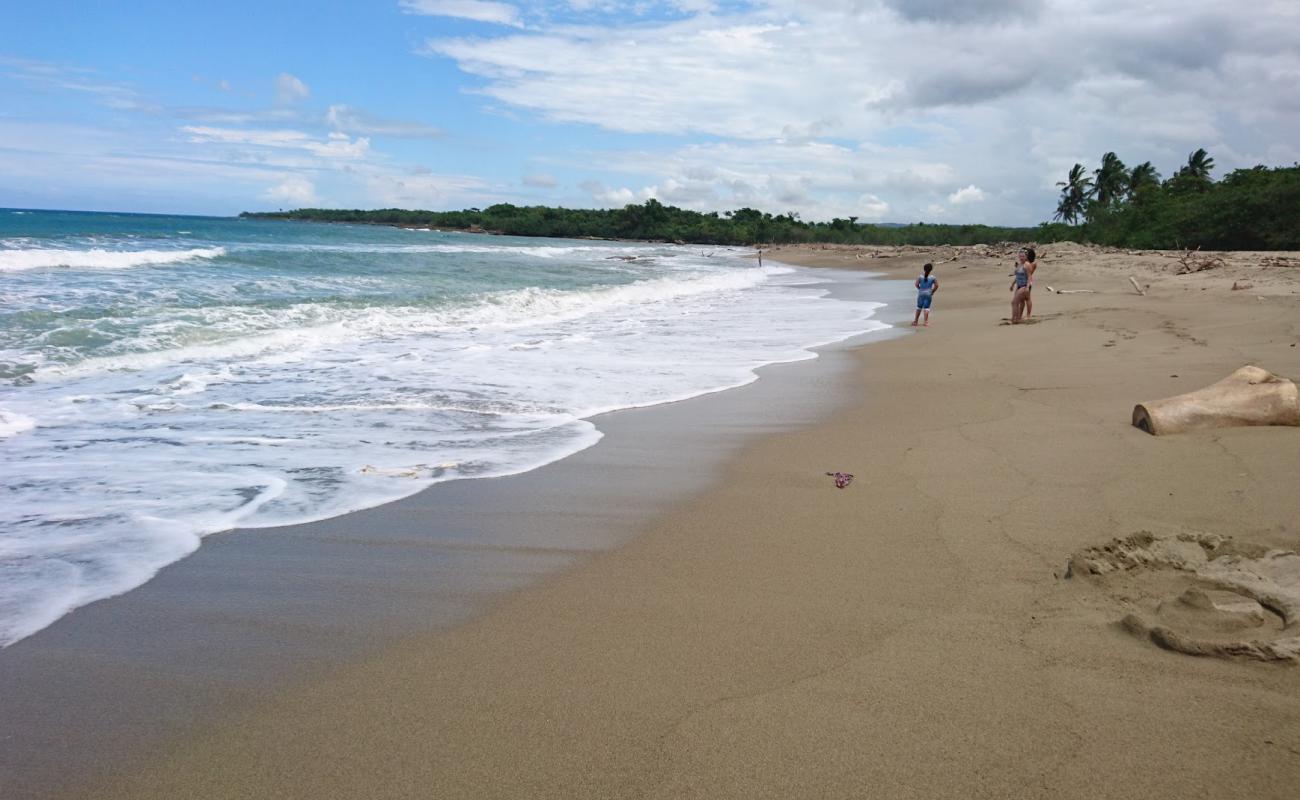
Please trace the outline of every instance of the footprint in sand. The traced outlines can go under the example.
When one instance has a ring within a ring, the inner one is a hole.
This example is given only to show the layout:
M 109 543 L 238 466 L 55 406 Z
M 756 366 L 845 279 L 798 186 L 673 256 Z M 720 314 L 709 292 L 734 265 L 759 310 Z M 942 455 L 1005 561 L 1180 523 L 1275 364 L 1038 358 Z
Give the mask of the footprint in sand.
M 1166 649 L 1194 655 L 1300 663 L 1300 555 L 1293 551 L 1236 545 L 1230 538 L 1207 534 L 1182 534 L 1164 537 L 1145 532 L 1073 554 L 1067 566 L 1065 578 L 1081 578 L 1092 583 L 1127 611 L 1120 622 L 1125 629 Z

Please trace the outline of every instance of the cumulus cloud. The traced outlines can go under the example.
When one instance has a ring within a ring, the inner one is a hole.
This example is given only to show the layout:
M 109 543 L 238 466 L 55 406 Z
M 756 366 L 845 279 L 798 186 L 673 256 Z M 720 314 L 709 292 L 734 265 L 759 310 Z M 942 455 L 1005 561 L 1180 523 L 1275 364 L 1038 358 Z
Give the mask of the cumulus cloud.
M 604 28 L 587 27 L 533 35 L 525 34 L 489 39 L 440 39 L 427 41 L 423 53 L 454 58 L 463 70 L 487 80 L 482 93 L 514 106 L 537 111 L 548 119 L 595 124 L 613 131 L 643 133 L 701 133 L 769 139 L 787 129 L 798 135 L 832 133 L 823 122 L 827 109 L 823 88 L 807 85 L 802 95 L 797 83 L 810 75 L 796 64 L 803 59 L 827 62 L 833 57 L 809 42 L 790 41 L 796 52 L 787 49 L 775 26 L 748 22 L 721 26 L 708 24 L 703 17 L 637 28 L 623 36 Z
M 579 188 L 588 193 L 591 199 L 599 205 L 606 207 L 619 207 L 629 204 L 642 202 L 654 196 L 652 191 L 644 189 L 637 193 L 628 187 L 606 188 L 600 181 L 588 180 L 580 183 Z
M 883 220 L 890 210 L 889 204 L 880 198 L 873 194 L 864 194 L 858 200 L 858 204 L 860 209 L 860 213 L 856 215 L 865 220 L 874 221 L 879 221 Z
M 1071 164 L 1114 150 L 1131 163 L 1150 159 L 1168 173 L 1195 147 L 1205 146 L 1225 170 L 1262 161 L 1288 164 L 1297 150 L 1290 132 L 1300 124 L 1300 56 L 1291 43 L 1300 30 L 1292 2 L 1264 0 L 1242 15 L 1213 0 L 1153 0 L 1138 6 L 1116 0 L 757 0 L 680 14 L 606 19 L 583 25 L 542 24 L 493 36 L 428 39 L 419 52 L 455 63 L 493 105 L 544 120 L 591 125 L 609 132 L 671 135 L 687 142 L 656 152 L 624 155 L 626 178 L 606 178 L 598 196 L 610 202 L 670 188 L 695 207 L 730 203 L 798 204 L 805 216 L 852 213 L 859 197 L 870 194 L 907 219 L 937 207 L 951 211 L 953 187 L 999 187 L 980 202 L 965 194 L 956 208 L 979 221 L 1033 223 L 1049 217 L 1059 180 Z M 580 0 L 569 5 L 598 13 L 610 3 Z M 703 134 L 709 145 L 688 143 Z M 697 156 L 723 156 L 718 164 Z
M 520 23 L 518 8 L 508 3 L 488 0 L 400 0 L 399 5 L 405 13 L 433 16 L 449 17 L 518 27 Z
M 653 196 L 664 202 L 701 211 L 722 211 L 744 206 L 756 207 L 776 213 L 795 211 L 809 219 L 855 216 L 865 219 L 884 220 L 892 212 L 910 213 L 914 206 L 890 204 L 890 195 L 908 198 L 912 202 L 944 198 L 952 186 L 956 172 L 950 165 L 931 161 L 909 148 L 850 147 L 818 142 L 741 142 L 687 145 L 668 152 L 637 151 L 584 154 L 572 164 L 600 163 L 616 171 L 660 176 L 640 193 L 629 190 L 613 195 L 597 182 L 585 187 L 596 198 L 608 203 L 629 202 L 628 198 Z
M 276 90 L 277 102 L 283 105 L 290 105 L 306 99 L 310 94 L 310 90 L 306 84 L 295 76 L 288 73 L 281 73 L 276 80 Z
M 653 187 L 646 190 L 663 203 L 690 208 L 709 208 L 718 206 L 718 197 L 712 183 L 706 181 L 682 180 L 670 177 Z
M 301 207 L 311 206 L 317 203 L 316 190 L 312 182 L 304 176 L 291 174 L 282 175 L 278 183 L 268 188 L 261 196 L 266 201 Z
M 948 195 L 948 202 L 954 205 L 960 205 L 981 202 L 985 200 L 987 196 L 985 191 L 972 184 L 955 191 Z

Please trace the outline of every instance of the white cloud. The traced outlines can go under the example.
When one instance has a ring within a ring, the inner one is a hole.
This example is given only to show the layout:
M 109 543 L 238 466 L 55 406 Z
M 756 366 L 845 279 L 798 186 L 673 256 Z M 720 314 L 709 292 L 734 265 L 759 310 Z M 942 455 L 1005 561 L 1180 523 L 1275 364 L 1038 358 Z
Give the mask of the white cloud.
M 1049 217 L 1056 195 L 1053 185 L 1074 161 L 1114 150 L 1130 164 L 1150 159 L 1168 174 L 1199 145 L 1211 150 L 1224 170 L 1259 162 L 1286 163 L 1300 120 L 1300 55 L 1291 43 L 1300 36 L 1300 18 L 1290 0 L 1267 0 L 1238 15 L 1215 0 L 1155 0 L 1135 6 L 1125 0 L 815 0 L 758 0 L 665 19 L 626 14 L 580 26 L 547 24 L 487 37 L 428 39 L 421 53 L 451 60 L 480 82 L 475 90 L 494 103 L 544 120 L 590 125 L 614 133 L 708 136 L 714 141 L 624 158 L 631 180 L 602 175 L 604 202 L 640 195 L 637 185 L 677 193 L 694 206 L 737 203 L 796 204 L 805 216 L 852 213 L 860 195 L 872 195 L 907 219 L 954 205 L 978 221 L 1030 224 Z M 746 155 L 747 159 L 723 157 L 720 174 L 699 187 L 684 170 L 713 168 L 702 153 Z M 596 13 L 635 5 L 586 0 L 568 4 Z M 789 148 L 804 143 L 823 147 L 822 153 Z
M 441 130 L 421 122 L 387 119 L 347 105 L 336 104 L 328 107 L 326 115 L 326 123 L 336 131 L 376 136 L 388 136 L 402 138 L 436 138 L 443 135 Z
M 303 151 L 317 157 L 334 160 L 363 158 L 369 151 L 369 139 L 365 137 L 350 139 L 345 133 L 333 132 L 323 141 L 304 132 L 293 130 L 267 130 L 222 128 L 207 126 L 185 126 L 180 129 L 190 136 L 190 141 L 196 143 L 218 143 Z
M 276 86 L 277 102 L 283 105 L 290 105 L 306 99 L 310 94 L 310 90 L 305 83 L 295 76 L 288 73 L 281 73 L 276 80 Z
M 638 192 L 626 187 L 608 188 L 598 181 L 589 181 L 580 182 L 579 187 L 588 193 L 593 201 L 604 207 L 620 207 L 634 203 L 640 203 L 654 196 L 653 189 L 643 189 Z
M 395 154 L 417 157 L 418 144 L 388 139 L 439 136 L 432 124 L 378 117 L 286 72 L 276 82 L 277 103 L 254 108 L 236 79 L 234 91 L 206 78 L 229 108 L 163 108 L 117 76 L 75 66 L 0 57 L 0 79 L 15 101 L 8 122 L 62 100 L 70 120 L 83 105 L 123 111 L 97 132 L 88 124 L 63 151 L 37 132 L 12 141 L 0 174 L 28 176 L 37 162 L 71 188 L 81 179 L 157 189 L 167 168 L 207 188 L 228 181 L 230 196 L 256 198 L 287 175 L 308 176 L 320 201 L 432 206 L 483 205 L 497 198 L 518 201 L 554 188 L 558 197 L 616 205 L 650 198 L 701 210 L 726 210 L 746 205 L 777 213 L 796 211 L 808 219 L 854 216 L 904 222 L 920 219 L 1032 224 L 1051 216 L 1059 181 L 1076 160 L 1092 169 L 1103 152 L 1114 150 L 1129 164 L 1150 160 L 1168 176 L 1198 147 L 1207 147 L 1222 173 L 1255 163 L 1288 164 L 1300 158 L 1300 50 L 1300 15 L 1293 0 L 1258 0 L 1247 15 L 1214 0 L 823 0 L 570 0 L 564 1 L 404 0 L 411 29 L 442 32 L 421 45 L 420 52 L 461 70 L 462 80 L 440 88 L 479 99 L 481 112 L 508 119 L 510 154 L 492 165 L 500 183 L 397 166 Z M 488 157 L 467 114 L 429 159 Z M 530 126 L 570 123 L 584 149 L 545 149 L 571 132 L 561 128 L 531 138 Z M 452 39 L 446 32 L 470 29 L 475 34 Z M 546 181 L 564 175 L 564 192 Z
M 889 204 L 873 194 L 864 194 L 858 199 L 858 203 L 861 210 L 859 214 L 854 215 L 870 221 L 882 221 L 889 212 L 890 208 Z
M 424 171 L 403 173 L 388 169 L 374 168 L 363 171 L 359 176 L 370 205 L 377 207 L 395 207 L 443 210 L 496 202 L 493 188 L 480 178 L 464 175 L 439 175 Z
M 685 180 L 669 177 L 653 189 L 655 198 L 665 203 L 685 207 L 700 207 L 709 208 L 717 205 L 717 196 L 715 187 L 711 182 L 707 181 L 685 179 Z
M 0 116 L 0 173 L 10 180 L 3 189 L 13 197 L 11 186 L 41 187 L 30 196 L 52 198 L 84 207 L 106 207 L 104 197 L 121 207 L 130 202 L 139 210 L 196 213 L 229 213 L 269 206 L 386 207 L 396 206 L 449 209 L 522 199 L 473 175 L 438 175 L 425 166 L 397 166 L 380 157 L 325 159 L 298 145 L 304 141 L 328 149 L 330 142 L 295 131 L 236 131 L 202 128 L 183 137 L 145 139 L 126 129 L 20 122 Z
M 90 96 L 99 105 L 116 110 L 155 113 L 162 109 L 159 105 L 146 99 L 134 88 L 128 84 L 106 81 L 99 78 L 94 70 L 57 63 L 7 57 L 0 57 L 0 66 L 5 69 L 4 74 L 40 88 L 78 93 Z
M 987 196 L 983 190 L 972 184 L 959 189 L 948 195 L 948 202 L 954 205 L 958 205 L 981 202 L 985 200 Z
M 399 5 L 405 13 L 433 16 L 449 17 L 512 26 L 520 25 L 518 8 L 508 3 L 485 0 L 400 0 Z
M 281 203 L 298 207 L 312 206 L 318 202 L 315 187 L 312 182 L 302 175 L 287 174 L 282 176 L 279 182 L 265 191 L 261 196 L 264 200 L 275 203 Z
M 957 172 L 947 163 L 927 161 L 922 153 L 910 148 L 848 147 L 819 142 L 737 142 L 684 146 L 668 152 L 650 151 L 579 153 L 568 166 L 580 168 L 596 162 L 618 172 L 659 176 L 639 194 L 630 189 L 614 194 L 596 182 L 583 187 L 593 198 L 607 204 L 618 204 L 649 194 L 664 202 L 701 211 L 724 211 L 746 205 L 777 213 L 796 210 L 809 220 L 852 216 L 883 221 L 890 214 L 902 214 L 909 220 L 920 214 L 925 203 L 945 199 Z M 890 202 L 891 195 L 908 200 L 901 205 Z

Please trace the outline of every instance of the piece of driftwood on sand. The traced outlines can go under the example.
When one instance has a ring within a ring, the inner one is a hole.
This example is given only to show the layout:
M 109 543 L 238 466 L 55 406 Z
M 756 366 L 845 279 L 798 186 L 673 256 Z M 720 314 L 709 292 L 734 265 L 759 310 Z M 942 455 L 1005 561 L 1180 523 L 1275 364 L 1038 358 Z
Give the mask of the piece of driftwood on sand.
M 1135 406 L 1132 416 L 1132 425 L 1154 435 L 1164 435 L 1189 431 L 1238 426 L 1300 426 L 1300 401 L 1295 383 L 1256 366 L 1244 366 L 1226 378 L 1200 390 Z

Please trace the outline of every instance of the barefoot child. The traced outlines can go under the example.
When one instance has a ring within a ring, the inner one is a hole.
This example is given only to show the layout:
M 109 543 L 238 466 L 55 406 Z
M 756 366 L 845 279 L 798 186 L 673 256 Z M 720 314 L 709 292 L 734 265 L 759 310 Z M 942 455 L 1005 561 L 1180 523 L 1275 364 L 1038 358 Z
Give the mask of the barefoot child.
M 923 268 L 923 274 L 916 279 L 915 286 L 918 291 L 916 311 L 912 325 L 916 326 L 924 311 L 924 325 L 929 326 L 930 310 L 933 296 L 939 289 L 938 279 L 931 275 L 934 266 L 930 263 L 926 263 Z

